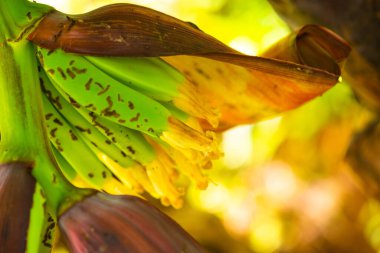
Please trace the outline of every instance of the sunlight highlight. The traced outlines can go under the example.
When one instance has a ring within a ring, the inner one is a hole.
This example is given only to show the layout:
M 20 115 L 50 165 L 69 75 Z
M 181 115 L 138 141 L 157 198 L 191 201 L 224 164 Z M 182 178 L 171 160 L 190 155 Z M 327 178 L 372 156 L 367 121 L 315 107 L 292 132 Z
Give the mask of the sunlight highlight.
M 253 150 L 252 139 L 252 125 L 246 125 L 244 126 L 240 126 L 227 131 L 223 134 L 222 149 L 224 153 L 224 157 L 223 159 L 224 163 L 227 167 L 232 169 L 236 169 L 242 166 L 247 163 L 250 159 L 252 155 Z

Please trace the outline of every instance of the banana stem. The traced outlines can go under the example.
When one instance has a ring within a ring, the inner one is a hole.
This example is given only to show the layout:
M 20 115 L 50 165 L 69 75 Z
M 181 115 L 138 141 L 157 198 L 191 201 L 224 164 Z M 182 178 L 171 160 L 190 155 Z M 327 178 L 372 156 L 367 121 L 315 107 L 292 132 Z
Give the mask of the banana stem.
M 39 5 L 35 6 L 25 0 L 0 0 L 0 7 L 0 129 L 0 163 L 8 163 L 17 161 L 34 163 L 32 174 L 45 190 L 48 203 L 52 211 L 56 212 L 61 202 L 70 198 L 80 198 L 84 193 L 70 185 L 60 173 L 52 155 L 45 127 L 38 73 L 37 60 L 34 46 L 24 37 L 28 30 L 49 8 Z

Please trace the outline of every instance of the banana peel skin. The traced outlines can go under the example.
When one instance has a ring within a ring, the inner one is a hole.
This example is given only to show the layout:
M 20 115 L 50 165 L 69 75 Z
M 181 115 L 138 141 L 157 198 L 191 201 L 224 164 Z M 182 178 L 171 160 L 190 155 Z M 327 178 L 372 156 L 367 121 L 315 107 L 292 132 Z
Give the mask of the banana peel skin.
M 81 15 L 67 15 L 51 8 L 22 0 L 4 0 L 0 5 L 0 44 L 1 54 L 12 64 L 1 64 L 0 95 L 0 113 L 11 121 L 0 120 L 1 141 L 0 150 L 0 194 L 6 200 L 0 203 L 0 245 L 6 245 L 7 252 L 49 252 L 54 244 L 56 222 L 71 252 L 162 252 L 169 253 L 192 252 L 205 252 L 185 231 L 169 218 L 140 198 L 145 191 L 168 206 L 180 208 L 186 185 L 178 185 L 182 175 L 192 181 L 201 189 L 207 188 L 208 179 L 204 172 L 220 154 L 217 148 L 219 132 L 237 125 L 257 122 L 291 110 L 324 93 L 337 83 L 350 48 L 344 40 L 326 28 L 309 24 L 273 46 L 262 57 L 244 55 L 230 48 L 193 25 L 148 8 L 129 4 L 109 5 Z M 40 186 L 45 195 L 37 204 L 35 192 Z M 16 74 L 12 80 L 6 76 L 7 70 Z M 13 244 L 20 237 L 24 243 Z M 22 223 L 16 228 L 8 224 Z M 34 93 L 33 100 L 27 98 Z

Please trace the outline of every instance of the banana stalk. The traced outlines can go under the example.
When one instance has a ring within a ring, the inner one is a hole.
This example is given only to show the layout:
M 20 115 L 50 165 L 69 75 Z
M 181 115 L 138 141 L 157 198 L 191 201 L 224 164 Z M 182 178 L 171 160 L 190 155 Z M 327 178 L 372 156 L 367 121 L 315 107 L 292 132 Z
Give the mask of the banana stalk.
M 27 33 L 43 15 L 50 11 L 50 7 L 30 3 L 26 1 L 11 1 L 6 0 L 0 2 L 0 131 L 1 135 L 0 150 L 0 191 L 2 196 L 0 218 L 0 243 L 2 252 L 49 252 L 52 245 L 52 231 L 58 210 L 63 202 L 80 195 L 60 175 L 50 152 L 50 148 L 45 129 L 37 71 L 37 65 L 34 46 L 24 38 Z M 44 203 L 46 197 L 46 210 Z

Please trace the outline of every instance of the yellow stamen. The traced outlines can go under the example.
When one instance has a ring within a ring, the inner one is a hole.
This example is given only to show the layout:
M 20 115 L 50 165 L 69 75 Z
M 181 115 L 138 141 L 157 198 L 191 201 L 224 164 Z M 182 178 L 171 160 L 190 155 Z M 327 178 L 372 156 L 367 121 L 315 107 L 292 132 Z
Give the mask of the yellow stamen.
M 208 185 L 208 178 L 202 172 L 202 167 L 198 162 L 197 160 L 192 160 L 188 159 L 179 151 L 169 147 L 168 152 L 169 154 L 175 162 L 177 167 L 180 171 L 182 173 L 191 179 L 196 182 L 198 188 L 201 189 L 206 189 Z
M 183 149 L 191 149 L 203 152 L 212 152 L 218 149 L 215 132 L 209 131 L 205 133 L 198 131 L 188 126 L 175 118 L 171 117 L 169 120 L 169 125 L 168 130 L 163 132 L 160 138 L 167 143 L 173 147 Z
M 137 193 L 142 193 L 144 190 L 141 184 L 137 181 L 136 181 L 132 175 L 133 171 L 135 167 L 137 167 L 142 166 L 136 163 L 132 166 L 127 168 L 122 167 L 120 164 L 114 161 L 107 155 L 103 153 L 99 153 L 98 156 L 99 158 L 120 181 L 126 186 Z
M 174 105 L 180 109 L 188 114 L 197 118 L 204 119 L 214 128 L 218 127 L 219 122 L 220 114 L 216 108 L 211 107 L 199 93 L 196 88 L 194 84 L 185 79 L 184 83 L 180 85 L 179 89 L 180 95 L 173 100 Z
M 160 163 L 157 160 L 152 162 L 148 165 L 146 167 L 147 174 L 153 186 L 158 194 L 162 197 L 161 201 L 166 205 L 170 204 L 176 208 L 180 208 L 183 201 L 181 197 L 183 194 L 183 192 L 180 188 L 179 190 L 170 179 L 170 177 Z

